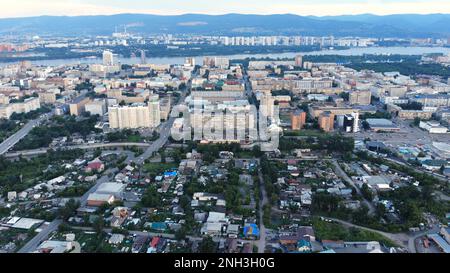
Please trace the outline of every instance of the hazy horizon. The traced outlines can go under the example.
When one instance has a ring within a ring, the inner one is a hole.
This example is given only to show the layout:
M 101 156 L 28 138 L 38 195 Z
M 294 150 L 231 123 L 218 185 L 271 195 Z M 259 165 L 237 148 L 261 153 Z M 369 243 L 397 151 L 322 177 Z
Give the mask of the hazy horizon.
M 351 16 L 373 15 L 374 16 L 383 16 L 406 15 L 416 15 L 420 16 L 435 15 L 450 15 L 450 13 L 429 13 L 425 14 L 413 13 L 403 13 L 381 14 L 368 13 L 350 14 L 328 15 L 305 15 L 290 13 L 277 13 L 267 14 L 247 13 L 243 13 L 235 12 L 219 14 L 197 13 L 193 12 L 176 14 L 163 14 L 131 12 L 122 12 L 124 13 L 104 14 L 70 15 L 57 15 L 47 14 L 26 16 L 10 17 L 0 17 L 0 19 L 18 19 L 22 18 L 43 17 L 69 17 L 92 16 L 113 16 L 131 14 L 140 15 L 163 16 L 172 16 L 195 15 L 220 16 L 233 14 L 246 15 L 259 15 L 263 16 L 278 15 L 289 15 L 309 17 L 325 18 L 328 17 Z
M 169 0 L 164 2 L 148 0 L 131 0 L 126 2 L 118 0 L 43 0 L 39 1 L 33 0 L 18 0 L 12 3 L 6 0 L 0 0 L 1 4 L 6 8 L 0 11 L 0 19 L 42 16 L 72 16 L 95 15 L 114 15 L 128 13 L 134 14 L 167 15 L 199 14 L 210 15 L 222 15 L 231 13 L 264 15 L 279 14 L 290 14 L 304 16 L 338 16 L 367 14 L 380 15 L 413 14 L 427 15 L 432 14 L 450 14 L 450 1 L 436 0 L 427 1 L 419 0 L 378 0 L 374 1 L 362 0 L 343 0 L 339 1 L 327 0 L 306 1 L 300 0 L 248 0 L 244 1 L 234 0 L 218 0 L 214 1 L 204 0 L 189 1 L 181 0 Z

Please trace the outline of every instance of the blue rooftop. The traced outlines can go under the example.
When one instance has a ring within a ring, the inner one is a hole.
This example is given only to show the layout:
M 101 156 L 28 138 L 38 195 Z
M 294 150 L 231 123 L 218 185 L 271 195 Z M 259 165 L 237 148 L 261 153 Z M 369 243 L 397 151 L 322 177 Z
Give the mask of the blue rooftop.
M 164 171 L 164 176 L 166 177 L 170 177 L 177 176 L 177 172 L 175 171 L 166 171 L 165 173 Z
M 249 224 L 245 226 L 244 227 L 244 231 L 243 231 L 245 236 L 259 236 L 260 233 L 259 230 L 258 226 L 255 224 Z
M 166 230 L 167 226 L 167 224 L 163 222 L 154 222 L 151 224 L 151 228 L 157 230 Z

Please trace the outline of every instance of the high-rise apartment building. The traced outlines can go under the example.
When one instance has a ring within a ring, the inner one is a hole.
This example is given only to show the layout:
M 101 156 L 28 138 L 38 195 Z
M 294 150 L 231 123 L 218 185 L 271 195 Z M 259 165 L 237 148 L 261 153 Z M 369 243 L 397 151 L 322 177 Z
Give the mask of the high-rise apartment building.
M 145 64 L 147 63 L 146 59 L 146 55 L 145 50 L 141 50 L 140 53 L 141 64 Z
M 224 69 L 228 69 L 229 67 L 229 60 L 228 58 L 220 57 L 215 57 L 214 60 L 214 66 L 220 68 Z
M 103 52 L 103 65 L 108 66 L 113 66 L 114 64 L 114 56 L 112 52 L 107 50 Z
M 185 65 L 188 66 L 194 67 L 195 65 L 195 58 L 193 57 L 189 57 L 185 58 Z
M 18 113 L 16 114 L 24 113 L 28 113 L 28 112 L 36 110 L 40 108 L 40 103 L 39 98 L 33 97 L 25 99 L 23 102 L 21 102 L 4 104 L 0 104 L 0 118 L 9 119 L 13 113 Z
M 303 65 L 303 57 L 302 55 L 298 55 L 296 56 L 295 57 L 295 66 L 302 67 Z
M 294 130 L 298 130 L 302 129 L 306 122 L 306 112 L 305 112 L 301 110 L 297 110 L 291 113 L 291 129 Z
M 85 105 L 85 111 L 90 113 L 92 115 L 96 115 L 103 116 L 106 112 L 106 103 L 105 99 L 96 99 L 96 100 L 89 102 Z
M 38 95 L 40 103 L 47 104 L 52 104 L 56 102 L 56 94 L 53 92 L 39 92 Z
M 269 93 L 260 93 L 256 95 L 260 102 L 260 113 L 267 117 L 272 118 L 278 118 L 276 117 L 275 116 L 275 98 Z
M 203 60 L 203 66 L 213 67 L 214 65 L 214 58 L 210 57 L 204 57 Z
M 369 105 L 371 102 L 371 95 L 372 95 L 370 90 L 360 90 L 356 91 L 351 91 L 349 94 L 349 101 L 351 105 Z
M 332 113 L 328 111 L 321 113 L 318 119 L 318 123 L 320 128 L 326 132 L 329 132 L 333 130 L 334 128 L 334 119 L 335 115 Z
M 228 69 L 229 67 L 229 59 L 224 57 L 204 57 L 203 61 L 203 65 L 206 66 L 211 67 L 215 67 L 223 69 Z
M 199 104 L 192 110 L 190 115 L 191 125 L 194 132 L 194 137 L 199 137 L 203 140 L 215 142 L 239 142 L 249 140 L 249 141 L 256 140 L 257 118 L 256 108 L 252 108 L 248 101 L 242 100 L 238 100 L 234 101 L 230 101 L 218 104 L 211 104 L 207 101 L 198 101 Z
M 153 96 L 147 104 L 143 103 L 136 103 L 129 105 L 124 106 L 116 105 L 110 106 L 108 109 L 109 124 L 110 128 L 124 129 L 129 128 L 129 129 L 146 128 L 153 128 L 157 127 L 160 123 L 160 117 L 159 100 L 158 96 Z
M 341 115 L 337 115 L 336 118 L 337 122 L 336 122 L 338 127 L 342 129 L 346 132 L 351 132 L 355 133 L 359 131 L 359 114 L 358 112 L 354 112 L 350 114 Z
M 87 97 L 83 96 L 79 96 L 70 102 L 69 106 L 70 112 L 71 115 L 78 116 L 82 114 L 85 110 L 85 105 L 91 100 Z

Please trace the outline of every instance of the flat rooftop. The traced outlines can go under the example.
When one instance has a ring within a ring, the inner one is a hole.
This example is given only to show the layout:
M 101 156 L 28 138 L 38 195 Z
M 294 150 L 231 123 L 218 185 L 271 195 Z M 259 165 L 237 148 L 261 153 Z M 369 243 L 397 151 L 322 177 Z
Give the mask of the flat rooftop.
M 384 127 L 395 127 L 391 120 L 386 119 L 382 119 L 370 118 L 365 120 L 371 125 L 369 126 Z
M 96 192 L 97 193 L 110 193 L 114 194 L 122 192 L 125 187 L 125 184 L 112 182 L 108 182 L 100 184 Z

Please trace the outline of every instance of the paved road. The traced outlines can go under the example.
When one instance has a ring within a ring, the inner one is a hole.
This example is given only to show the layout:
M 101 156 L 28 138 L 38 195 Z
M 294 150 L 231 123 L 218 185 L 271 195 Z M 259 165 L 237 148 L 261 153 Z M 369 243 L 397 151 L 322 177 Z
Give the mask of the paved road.
M 375 132 L 362 130 L 355 134 L 351 134 L 357 139 L 362 140 L 365 138 L 369 138 L 372 140 L 381 141 L 386 144 L 390 144 L 394 147 L 407 146 L 411 145 L 413 146 L 419 144 L 430 144 L 435 141 L 442 142 L 450 142 L 450 134 L 431 134 L 417 127 L 411 127 L 408 125 L 412 122 L 407 120 L 393 119 L 395 123 L 401 130 L 400 132 L 384 133 L 377 133 Z
M 48 239 L 49 235 L 53 232 L 57 230 L 59 226 L 63 221 L 59 219 L 55 219 L 45 228 L 23 246 L 17 253 L 27 253 L 34 252 L 41 243 L 42 242 Z M 106 171 L 102 177 L 97 180 L 96 184 L 87 191 L 79 200 L 81 206 L 86 205 L 89 194 L 90 194 L 96 191 L 100 184 L 110 181 L 109 180 L 108 174 L 118 171 L 116 167 L 115 169 L 110 169 Z
M 349 222 L 338 219 L 328 217 L 324 217 L 324 218 L 332 220 L 341 224 L 344 226 L 349 227 L 353 227 L 380 234 L 381 235 L 391 240 L 400 246 L 408 249 L 408 251 L 415 250 L 413 249 L 409 250 L 408 243 L 409 239 L 410 241 L 410 236 L 404 233 L 389 233 L 369 228 L 353 224 Z
M 408 249 L 410 253 L 419 253 L 417 246 L 419 238 L 428 234 L 436 233 L 439 232 L 440 228 L 436 226 L 432 227 L 434 228 L 428 230 L 419 232 L 414 234 L 409 237 L 408 244 Z
M 105 171 L 104 175 L 97 180 L 94 186 L 89 189 L 80 199 L 80 205 L 81 207 L 86 205 L 88 197 L 91 193 L 94 193 L 101 184 L 110 181 L 109 174 L 118 172 L 119 170 L 116 168 L 112 169 L 109 169 Z
M 141 164 L 155 152 L 162 148 L 167 141 L 170 134 L 170 130 L 175 119 L 171 117 L 170 119 L 161 125 L 160 130 L 160 137 L 150 145 L 144 153 L 135 160 L 136 164 Z M 19 251 L 19 253 L 27 253 L 35 251 L 39 245 L 43 240 L 47 239 L 50 234 L 54 231 L 56 231 L 58 227 L 62 222 L 61 220 L 55 220 L 50 223 L 50 225 L 38 234 L 32 239 L 23 247 Z M 113 173 L 119 171 L 116 168 L 105 171 L 104 175 L 97 180 L 96 184 L 92 187 L 80 198 L 80 203 L 82 207 L 87 203 L 87 199 L 90 194 L 96 191 L 100 184 L 110 181 L 109 180 L 108 174 Z M 180 103 L 183 103 L 186 95 L 186 91 L 182 93 L 180 99 Z M 129 163 L 135 159 L 132 157 L 128 157 L 127 161 Z
M 160 128 L 160 137 L 150 145 L 144 153 L 135 160 L 136 164 L 141 164 L 155 152 L 162 148 L 167 141 L 170 134 L 170 130 L 175 119 L 172 116 L 169 120 L 162 124 Z M 50 234 L 54 231 L 56 231 L 58 227 L 62 222 L 61 220 L 55 220 L 50 223 L 50 225 L 38 234 L 33 238 L 23 247 L 17 252 L 22 253 L 27 253 L 35 251 L 39 245 L 42 241 L 47 239 Z M 80 205 L 82 206 L 86 205 L 88 196 L 92 193 L 96 191 L 100 184 L 110 181 L 109 180 L 108 174 L 117 172 L 119 170 L 116 168 L 107 170 L 102 177 L 97 180 L 96 184 L 87 191 L 80 199 Z M 181 103 L 183 103 L 187 92 L 186 93 L 186 89 L 182 94 L 179 101 Z M 135 159 L 129 157 L 127 160 L 129 163 Z
M 358 228 L 377 233 L 392 240 L 400 246 L 408 249 L 408 253 L 417 253 L 417 246 L 416 248 L 417 239 L 428 234 L 437 233 L 441 229 L 435 224 L 432 229 L 427 230 L 412 234 L 402 233 L 390 233 L 377 230 L 361 226 L 356 225 L 339 219 L 324 217 L 324 218 L 332 220 L 337 222 L 345 226 L 350 227 L 354 227 Z
M 356 190 L 357 194 L 361 196 L 362 197 L 364 202 L 367 206 L 369 210 L 369 213 L 373 215 L 375 212 L 375 208 L 372 202 L 371 202 L 364 198 L 359 188 L 353 181 L 342 169 L 338 163 L 334 158 L 332 161 L 331 159 L 332 164 L 335 166 L 335 170 L 338 176 L 339 176 L 342 178 L 352 186 Z
M 250 98 L 251 98 L 253 93 L 252 90 L 251 84 L 248 76 L 246 75 L 244 75 L 243 78 L 244 78 L 245 88 L 245 93 L 249 99 Z
M 29 253 L 35 251 L 40 244 L 47 239 L 50 234 L 54 231 L 57 230 L 58 226 L 62 223 L 62 220 L 58 219 L 53 221 L 45 228 L 29 241 L 17 252 L 20 253 Z
M 415 167 L 414 170 L 417 172 L 427 174 L 433 176 L 441 181 L 445 182 L 449 182 L 450 180 L 446 177 L 442 175 L 420 168 Z M 396 159 L 388 157 L 385 158 L 385 159 L 392 162 L 403 166 L 410 167 L 411 167 L 411 165 Z
M 145 151 L 145 152 L 136 159 L 135 163 L 139 165 L 143 164 L 145 160 L 153 156 L 154 153 L 158 151 L 165 145 L 169 138 L 172 126 L 175 120 L 175 117 L 169 117 L 169 119 L 165 122 L 161 124 L 159 131 L 159 138 L 150 145 Z M 185 98 L 187 94 L 187 89 L 182 91 L 178 104 L 183 104 Z
M 167 141 L 170 135 L 170 130 L 172 126 L 175 119 L 176 118 L 170 117 L 167 121 L 162 124 L 160 128 L 160 137 L 149 146 L 142 155 L 141 155 L 136 159 L 135 163 L 140 164 L 138 165 L 143 164 L 145 160 L 153 156 L 153 154 L 163 147 Z
M 23 247 L 17 252 L 22 253 L 27 253 L 35 251 L 41 242 L 47 239 L 50 234 L 58 229 L 59 225 L 63 222 L 58 219 L 51 222 L 49 226 L 44 229 L 33 238 Z M 136 161 L 136 163 L 141 164 L 156 151 L 160 149 L 166 142 L 168 140 L 170 129 L 173 123 L 174 119 L 172 118 L 162 125 L 160 134 L 160 138 L 151 144 L 144 154 L 139 157 Z M 82 206 L 86 205 L 88 196 L 92 193 L 96 191 L 100 184 L 110 181 L 109 180 L 108 174 L 113 173 L 118 171 L 118 168 L 106 170 L 102 177 L 97 180 L 96 184 L 87 191 L 80 199 L 80 205 Z M 134 160 L 134 157 L 128 157 L 127 161 L 130 162 Z
M 45 148 L 29 150 L 24 150 L 15 152 L 7 153 L 4 156 L 7 158 L 11 158 L 21 156 L 19 155 L 26 156 L 31 156 L 48 153 L 47 152 L 52 149 L 63 150 L 83 149 L 88 150 L 88 149 L 107 148 L 128 147 L 132 146 L 141 147 L 148 147 L 152 144 L 148 143 L 124 142 L 122 143 L 98 143 L 90 144 L 74 145 L 55 148 Z
M 37 119 L 33 120 L 30 121 L 26 124 L 18 131 L 5 140 L 0 144 L 0 155 L 4 154 L 11 148 L 27 135 L 34 127 L 38 125 L 43 121 L 47 119 L 53 115 L 55 111 L 53 111 L 49 113 L 41 116 Z

